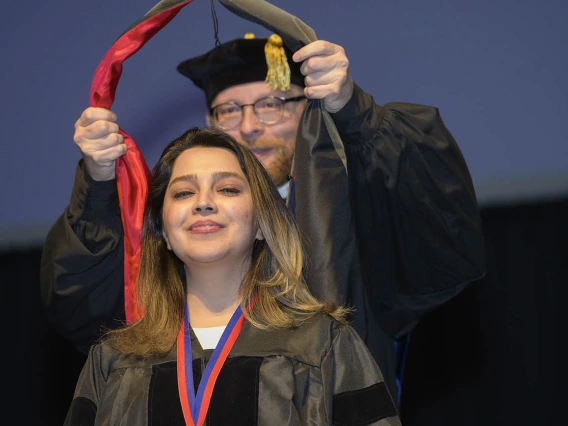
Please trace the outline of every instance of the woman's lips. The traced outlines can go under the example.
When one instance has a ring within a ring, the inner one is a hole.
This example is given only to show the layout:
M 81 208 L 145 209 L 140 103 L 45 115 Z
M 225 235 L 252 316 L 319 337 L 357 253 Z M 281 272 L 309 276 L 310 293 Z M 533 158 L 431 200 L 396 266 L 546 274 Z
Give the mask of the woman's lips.
M 218 231 L 224 227 L 218 223 L 213 221 L 208 220 L 206 221 L 198 221 L 192 224 L 189 228 L 190 233 L 199 234 L 213 233 Z

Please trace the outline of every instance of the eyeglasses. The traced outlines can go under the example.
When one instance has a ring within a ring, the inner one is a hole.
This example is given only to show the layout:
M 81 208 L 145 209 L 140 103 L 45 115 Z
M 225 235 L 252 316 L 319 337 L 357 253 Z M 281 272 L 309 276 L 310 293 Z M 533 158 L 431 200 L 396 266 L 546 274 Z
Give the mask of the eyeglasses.
M 240 124 L 242 120 L 244 107 L 251 105 L 256 116 L 262 124 L 276 124 L 282 117 L 285 104 L 289 102 L 296 102 L 305 99 L 304 95 L 299 96 L 287 98 L 283 97 L 271 96 L 264 97 L 251 104 L 246 104 L 240 105 L 234 102 L 223 103 L 210 109 L 210 113 L 215 120 L 219 128 L 223 130 L 229 130 L 234 128 Z

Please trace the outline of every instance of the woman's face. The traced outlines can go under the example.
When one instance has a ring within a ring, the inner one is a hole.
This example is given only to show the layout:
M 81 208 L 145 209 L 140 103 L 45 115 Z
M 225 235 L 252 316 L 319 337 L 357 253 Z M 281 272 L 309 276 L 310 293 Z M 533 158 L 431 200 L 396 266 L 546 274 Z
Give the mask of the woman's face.
M 210 265 L 218 266 L 231 265 L 238 267 L 250 262 L 252 248 L 255 238 L 262 238 L 256 221 L 250 187 L 235 155 L 228 150 L 221 148 L 194 147 L 186 150 L 175 161 L 172 174 L 165 196 L 163 209 L 164 237 L 168 246 L 189 268 Z

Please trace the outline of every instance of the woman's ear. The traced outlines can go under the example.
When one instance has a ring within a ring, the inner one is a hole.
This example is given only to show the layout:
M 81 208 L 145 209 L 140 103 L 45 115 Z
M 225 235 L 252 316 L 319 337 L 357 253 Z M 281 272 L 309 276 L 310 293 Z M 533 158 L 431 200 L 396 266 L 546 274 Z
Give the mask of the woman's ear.
M 207 127 L 211 128 L 212 126 L 212 117 L 210 113 L 208 111 L 205 115 L 205 121 L 207 125 Z
M 162 230 L 162 235 L 167 246 L 167 249 L 171 251 L 171 247 L 167 236 L 164 230 Z

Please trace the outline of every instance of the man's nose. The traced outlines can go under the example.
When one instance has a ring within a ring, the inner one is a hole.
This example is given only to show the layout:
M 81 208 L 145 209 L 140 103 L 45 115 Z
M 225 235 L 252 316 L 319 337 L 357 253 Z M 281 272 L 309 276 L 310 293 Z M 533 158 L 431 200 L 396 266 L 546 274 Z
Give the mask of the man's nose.
M 252 106 L 248 105 L 243 107 L 243 114 L 239 129 L 242 139 L 250 145 L 254 143 L 258 137 L 262 135 L 264 131 L 264 124 L 259 120 L 254 111 Z

